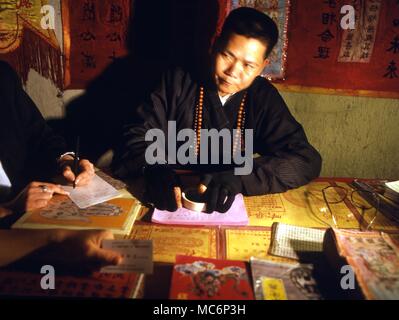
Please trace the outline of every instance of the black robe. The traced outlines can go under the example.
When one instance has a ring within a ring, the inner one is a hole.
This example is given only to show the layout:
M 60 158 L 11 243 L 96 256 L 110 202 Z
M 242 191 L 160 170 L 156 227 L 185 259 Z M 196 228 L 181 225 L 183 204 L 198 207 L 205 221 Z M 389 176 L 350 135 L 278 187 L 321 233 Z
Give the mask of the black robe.
M 252 174 L 241 176 L 243 187 L 242 193 L 248 195 L 255 195 L 282 192 L 306 184 L 319 175 L 321 168 L 321 158 L 318 152 L 309 144 L 302 126 L 294 119 L 276 88 L 265 79 L 258 76 L 247 90 L 245 129 L 253 129 L 254 137 L 254 152 L 261 156 L 254 159 Z M 205 92 L 203 111 L 203 123 L 202 128 L 220 130 L 224 128 L 232 129 L 236 127 L 237 115 L 244 91 L 239 92 L 234 95 L 222 106 L 215 85 L 210 81 L 197 80 L 188 73 L 180 69 L 176 69 L 165 74 L 158 89 L 152 93 L 149 99 L 140 106 L 138 112 L 141 118 L 126 127 L 124 138 L 120 149 L 116 151 L 114 166 L 115 172 L 122 176 L 140 174 L 146 163 L 144 154 L 147 147 L 152 142 L 145 142 L 145 135 L 148 129 L 158 128 L 167 134 L 167 121 L 176 121 L 177 130 L 188 128 L 193 128 L 195 108 L 200 86 L 204 86 Z
M 25 92 L 16 73 L 7 63 L 0 61 L 0 160 L 6 173 L 10 180 L 12 185 L 12 190 L 8 190 L 6 196 L 4 189 L 0 194 L 0 202 L 7 200 L 14 196 L 32 180 L 46 180 L 55 173 L 56 167 L 56 159 L 67 150 L 64 139 L 56 135 L 48 126 L 34 103 Z

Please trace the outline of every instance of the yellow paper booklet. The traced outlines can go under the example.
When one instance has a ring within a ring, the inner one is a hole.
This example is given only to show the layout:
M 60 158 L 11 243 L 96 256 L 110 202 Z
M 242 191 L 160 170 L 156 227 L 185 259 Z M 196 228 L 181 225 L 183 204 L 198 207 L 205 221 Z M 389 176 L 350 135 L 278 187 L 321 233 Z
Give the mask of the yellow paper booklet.
M 134 227 L 130 236 L 131 239 L 142 240 L 153 240 L 153 257 L 155 262 L 174 263 L 177 255 L 184 255 L 208 258 L 218 258 L 218 243 L 217 228 L 201 227 L 173 226 L 147 224 L 138 222 Z
M 84 209 L 78 208 L 68 197 L 56 195 L 50 202 L 47 207 L 26 213 L 12 226 L 12 228 L 35 229 L 52 229 L 56 228 L 75 229 L 106 229 L 111 231 L 115 234 L 124 235 L 128 235 L 132 228 L 137 215 L 141 209 L 141 205 L 139 201 L 129 196 L 116 198 Z

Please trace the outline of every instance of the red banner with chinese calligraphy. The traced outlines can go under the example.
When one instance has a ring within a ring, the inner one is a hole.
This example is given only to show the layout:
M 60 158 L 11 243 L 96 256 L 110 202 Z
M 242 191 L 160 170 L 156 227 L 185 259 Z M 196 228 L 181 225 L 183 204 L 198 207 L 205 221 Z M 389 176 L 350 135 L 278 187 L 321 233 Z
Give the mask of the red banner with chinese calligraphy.
M 129 18 L 131 6 L 131 0 L 104 0 L 100 1 L 88 0 L 77 1 L 75 0 L 63 0 L 62 14 L 64 23 L 64 48 L 66 60 L 65 77 L 65 84 L 67 88 L 85 88 L 88 82 L 97 76 L 116 58 L 126 54 L 125 43 L 129 22 Z
M 60 89 L 63 87 L 63 69 L 61 49 L 61 40 L 58 40 L 53 28 L 51 28 L 47 16 L 51 20 L 56 20 L 54 7 L 60 6 L 60 1 L 51 1 L 41 0 L 11 0 L 9 1 L 0 1 L 0 59 L 10 63 L 21 77 L 23 82 L 26 83 L 30 69 L 32 68 L 45 77 L 52 80 Z
M 84 89 L 89 82 L 102 73 L 107 66 L 117 57 L 127 54 L 125 37 L 129 27 L 129 17 L 132 10 L 136 10 L 134 0 L 63 0 L 62 12 L 64 27 L 64 46 L 66 59 L 65 80 L 68 89 Z M 164 29 L 159 34 L 167 35 L 167 39 L 173 40 L 165 50 L 169 56 L 174 55 L 174 50 L 188 50 L 192 48 L 182 47 L 187 43 L 187 30 L 181 28 L 181 25 L 187 25 L 191 28 L 198 20 L 209 19 L 213 9 L 207 6 L 213 1 L 186 0 L 180 1 L 162 0 L 167 3 L 161 8 L 168 8 L 164 14 L 169 24 L 162 25 L 159 21 L 154 21 L 154 25 Z M 212 30 L 215 34 L 219 33 L 226 16 L 230 9 L 230 2 L 226 0 L 218 0 L 215 5 L 218 9 L 217 15 L 216 30 Z M 208 45 L 212 43 L 215 37 L 208 42 L 208 30 L 205 28 L 196 30 L 188 37 L 195 37 L 197 45 Z M 153 1 L 153 10 L 163 10 L 156 6 L 162 1 Z M 155 19 L 155 15 L 150 15 L 146 12 L 147 16 L 143 19 Z M 200 48 L 199 52 L 207 52 L 207 48 Z M 183 23 L 178 22 L 172 19 L 182 19 Z M 196 19 L 193 21 L 183 21 L 186 19 Z M 209 21 L 209 28 L 213 28 Z M 153 0 L 142 0 L 150 2 Z M 199 5 L 204 6 L 199 9 Z M 184 10 L 188 11 L 187 15 Z
M 279 88 L 298 91 L 383 97 L 399 97 L 399 4 L 397 0 L 291 0 L 291 14 L 288 24 L 288 46 L 285 79 L 277 82 Z M 102 1 L 88 0 L 65 0 L 62 7 L 64 27 L 64 44 L 66 59 L 65 82 L 69 88 L 85 88 L 87 83 L 99 75 L 114 58 L 126 54 L 125 37 L 129 23 L 132 0 L 106 0 Z M 341 27 L 341 20 L 346 16 L 340 12 L 343 5 L 352 5 L 355 10 L 355 28 L 346 30 Z M 236 0 L 218 0 L 219 8 L 219 16 L 217 27 L 219 31 L 226 15 Z M 194 2 L 184 2 L 189 7 L 194 6 Z M 265 2 L 277 3 L 277 0 L 261 0 Z
M 399 2 L 395 0 L 309 0 L 305 1 L 291 0 L 291 18 L 289 32 L 288 58 L 286 74 L 286 79 L 280 87 L 298 91 L 306 90 L 323 93 L 332 93 L 399 98 Z M 346 15 L 341 13 L 341 8 L 345 5 L 352 5 L 355 10 L 355 28 L 346 30 L 341 27 L 341 21 Z

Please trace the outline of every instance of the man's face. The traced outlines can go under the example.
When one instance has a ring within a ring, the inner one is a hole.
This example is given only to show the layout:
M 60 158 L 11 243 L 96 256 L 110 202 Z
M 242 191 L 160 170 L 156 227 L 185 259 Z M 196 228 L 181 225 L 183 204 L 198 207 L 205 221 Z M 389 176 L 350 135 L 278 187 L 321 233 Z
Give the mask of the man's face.
M 229 39 L 224 49 L 217 53 L 215 59 L 215 80 L 220 95 L 222 96 L 240 91 L 249 87 L 253 81 L 263 70 L 269 62 L 265 57 L 266 47 L 261 41 L 236 34 L 232 34 Z

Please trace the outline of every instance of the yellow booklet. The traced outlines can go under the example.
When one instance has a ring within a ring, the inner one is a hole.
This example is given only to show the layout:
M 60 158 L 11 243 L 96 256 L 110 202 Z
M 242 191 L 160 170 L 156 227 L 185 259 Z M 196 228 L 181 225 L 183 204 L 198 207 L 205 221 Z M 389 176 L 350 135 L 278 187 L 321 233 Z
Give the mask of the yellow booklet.
M 45 208 L 26 213 L 12 226 L 12 228 L 35 229 L 52 229 L 56 228 L 75 229 L 106 229 L 111 231 L 115 234 L 124 235 L 128 235 L 141 208 L 141 203 L 126 192 L 126 194 L 122 193 L 121 197 L 110 200 L 84 209 L 77 207 L 67 196 L 56 195 Z

